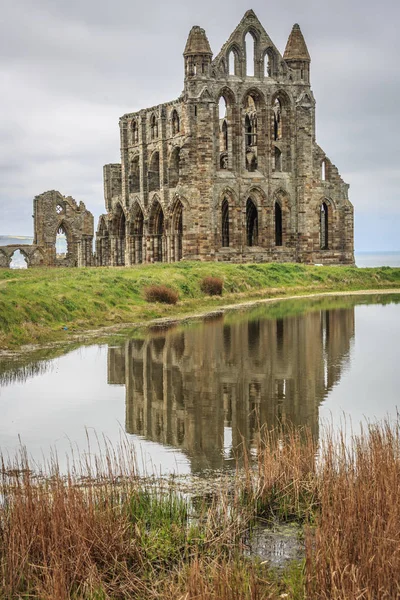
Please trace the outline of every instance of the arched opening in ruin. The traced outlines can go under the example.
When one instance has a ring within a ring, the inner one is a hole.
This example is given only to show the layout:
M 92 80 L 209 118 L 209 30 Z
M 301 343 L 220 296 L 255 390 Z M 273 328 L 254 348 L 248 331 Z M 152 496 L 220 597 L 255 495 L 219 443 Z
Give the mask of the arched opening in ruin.
M 160 204 L 157 200 L 153 205 L 151 210 L 149 222 L 150 244 L 151 248 L 150 249 L 152 257 L 152 262 L 163 262 L 165 257 L 164 220 L 164 213 Z
M 272 76 L 272 59 L 268 51 L 267 51 L 264 57 L 264 77 L 267 78 Z
M 247 246 L 258 246 L 258 213 L 257 208 L 254 202 L 249 198 L 246 204 L 246 242 Z
M 140 173 L 139 156 L 135 156 L 131 162 L 131 165 L 129 179 L 129 193 L 136 193 L 140 192 Z
M 115 254 L 114 258 L 116 266 L 125 266 L 126 235 L 126 219 L 125 214 L 120 204 L 118 204 L 114 216 L 113 225 L 115 244 Z
M 14 251 L 15 252 L 11 255 L 10 268 L 13 269 L 25 269 L 28 267 L 27 256 L 22 252 L 18 249 Z
M 171 261 L 178 261 L 182 259 L 183 253 L 182 241 L 183 239 L 183 205 L 181 201 L 177 200 L 174 207 L 172 215 L 171 244 Z
M 274 141 L 282 139 L 282 106 L 279 98 L 276 98 L 273 105 L 273 115 L 274 119 L 273 134 Z
M 320 248 L 325 250 L 329 248 L 329 210 L 328 205 L 325 201 L 321 203 L 320 212 Z
M 154 152 L 151 158 L 148 173 L 148 190 L 151 191 L 160 190 L 160 181 L 159 158 L 159 152 Z
M 326 162 L 324 159 L 321 164 L 321 179 L 322 181 L 326 181 Z
M 221 212 L 221 217 L 222 221 L 221 226 L 221 232 L 222 236 L 221 243 L 222 247 L 229 247 L 230 240 L 229 235 L 230 237 L 229 216 L 229 204 L 227 199 L 225 198 L 222 203 Z
M 172 130 L 172 135 L 175 135 L 180 132 L 180 121 L 178 113 L 175 109 L 174 111 L 173 109 L 171 122 Z
M 253 171 L 257 170 L 258 163 L 257 134 L 257 114 L 256 99 L 252 94 L 248 94 L 245 103 L 245 119 L 244 123 L 245 135 L 246 163 L 246 169 L 249 171 Z
M 227 103 L 225 97 L 222 95 L 219 100 L 218 105 L 218 117 L 219 139 L 219 169 L 228 169 L 229 164 L 228 153 L 228 128 Z
M 143 262 L 143 242 L 144 220 L 144 216 L 140 205 L 136 203 L 133 210 L 133 216 L 130 225 L 130 244 L 131 264 L 139 264 Z
M 246 76 L 254 76 L 255 72 L 255 46 L 256 42 L 254 37 L 251 32 L 248 32 L 245 37 L 245 44 L 246 66 Z
M 57 230 L 55 243 L 56 249 L 56 256 L 58 259 L 62 259 L 66 258 L 70 251 L 69 244 L 69 238 L 67 229 L 64 222 L 61 222 Z
M 178 146 L 172 150 L 170 158 L 169 167 L 169 187 L 174 188 L 178 185 L 180 174 L 180 154 L 181 150 Z
M 282 246 L 283 242 L 282 227 L 282 210 L 281 206 L 279 202 L 275 202 L 275 245 L 278 246 Z

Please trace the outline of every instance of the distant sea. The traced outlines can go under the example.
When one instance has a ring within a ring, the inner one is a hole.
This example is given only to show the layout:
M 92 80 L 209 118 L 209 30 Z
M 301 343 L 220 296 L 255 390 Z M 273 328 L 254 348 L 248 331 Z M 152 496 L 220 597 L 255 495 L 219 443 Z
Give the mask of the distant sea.
M 400 267 L 400 251 L 392 251 L 370 252 L 364 251 L 366 252 L 355 252 L 356 265 L 359 267 L 376 267 L 383 266 Z M 33 237 L 23 236 L 10 236 L 0 235 L 0 246 L 12 244 L 32 244 L 33 240 Z M 24 268 L 26 264 L 24 259 L 19 253 L 15 255 L 12 265 L 15 268 Z M 58 252 L 66 252 L 66 240 L 60 239 L 57 248 Z

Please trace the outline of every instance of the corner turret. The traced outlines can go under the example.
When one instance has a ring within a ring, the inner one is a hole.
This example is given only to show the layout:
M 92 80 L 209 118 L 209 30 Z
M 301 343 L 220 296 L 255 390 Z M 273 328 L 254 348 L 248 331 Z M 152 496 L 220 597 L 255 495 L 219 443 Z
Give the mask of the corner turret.
M 210 67 L 213 54 L 212 52 L 204 29 L 203 29 L 198 26 L 193 26 L 189 34 L 183 55 L 185 62 L 185 79 L 190 78 L 208 78 L 210 74 Z
M 306 83 L 310 83 L 310 65 L 311 59 L 302 33 L 299 25 L 295 24 L 293 27 L 289 37 L 283 57 L 289 67 L 297 73 L 297 80 Z

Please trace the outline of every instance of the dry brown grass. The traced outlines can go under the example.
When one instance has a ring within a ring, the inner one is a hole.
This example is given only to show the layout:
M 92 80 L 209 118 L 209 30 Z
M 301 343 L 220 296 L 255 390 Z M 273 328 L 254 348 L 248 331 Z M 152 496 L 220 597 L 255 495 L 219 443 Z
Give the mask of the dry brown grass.
M 325 441 L 321 453 L 321 470 L 319 477 L 320 510 L 317 514 L 316 529 L 309 531 L 306 539 L 308 592 L 310 598 L 332 600 L 356 599 L 375 600 L 400 598 L 400 425 L 398 421 L 393 424 L 386 422 L 381 425 L 370 426 L 348 444 L 342 436 L 331 436 Z
M 142 481 L 135 475 L 134 458 L 128 445 L 113 450 L 108 447 L 101 458 L 93 460 L 93 451 L 83 461 L 78 458 L 69 475 L 62 477 L 54 460 L 45 476 L 38 477 L 32 470 L 24 454 L 12 461 L 1 463 L 0 498 L 0 599 L 101 600 L 129 598 L 164 600 L 252 600 L 275 598 L 324 600 L 391 599 L 400 597 L 400 426 L 398 421 L 368 427 L 350 441 L 342 435 L 325 435 L 319 446 L 307 430 L 286 426 L 274 431 L 259 431 L 256 464 L 248 463 L 220 488 L 219 492 L 192 503 L 168 483 Z M 298 568 L 292 577 L 271 575 L 266 565 L 258 564 L 243 555 L 244 543 L 254 516 L 275 520 L 294 519 L 305 524 L 306 561 L 304 574 Z
M 201 280 L 200 284 L 200 288 L 202 292 L 206 294 L 211 296 L 222 295 L 223 287 L 223 279 L 218 277 L 206 276 Z
M 144 296 L 147 302 L 157 302 L 175 305 L 178 301 L 179 297 L 178 293 L 174 290 L 166 286 L 162 285 L 152 285 L 144 289 Z

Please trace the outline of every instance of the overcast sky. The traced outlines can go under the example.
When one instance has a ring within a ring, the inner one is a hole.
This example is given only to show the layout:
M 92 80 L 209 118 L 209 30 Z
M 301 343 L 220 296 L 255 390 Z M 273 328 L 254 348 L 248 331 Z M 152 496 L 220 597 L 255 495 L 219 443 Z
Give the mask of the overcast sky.
M 282 54 L 293 23 L 299 22 L 311 55 L 311 83 L 317 103 L 317 140 L 350 186 L 350 198 L 355 208 L 356 250 L 400 250 L 400 165 L 400 69 L 399 0 L 337 0 L 329 3 L 318 0 L 254 0 L 250 4 L 242 0 L 171 0 L 164 2 L 128 0 L 5 0 L 0 25 L 0 234 L 32 235 L 32 198 L 50 188 L 84 201 L 97 219 L 104 210 L 102 164 L 120 161 L 118 119 L 123 114 L 177 98 L 183 88 L 183 51 L 191 25 L 199 25 L 205 29 L 215 56 L 248 9 L 253 9 Z

